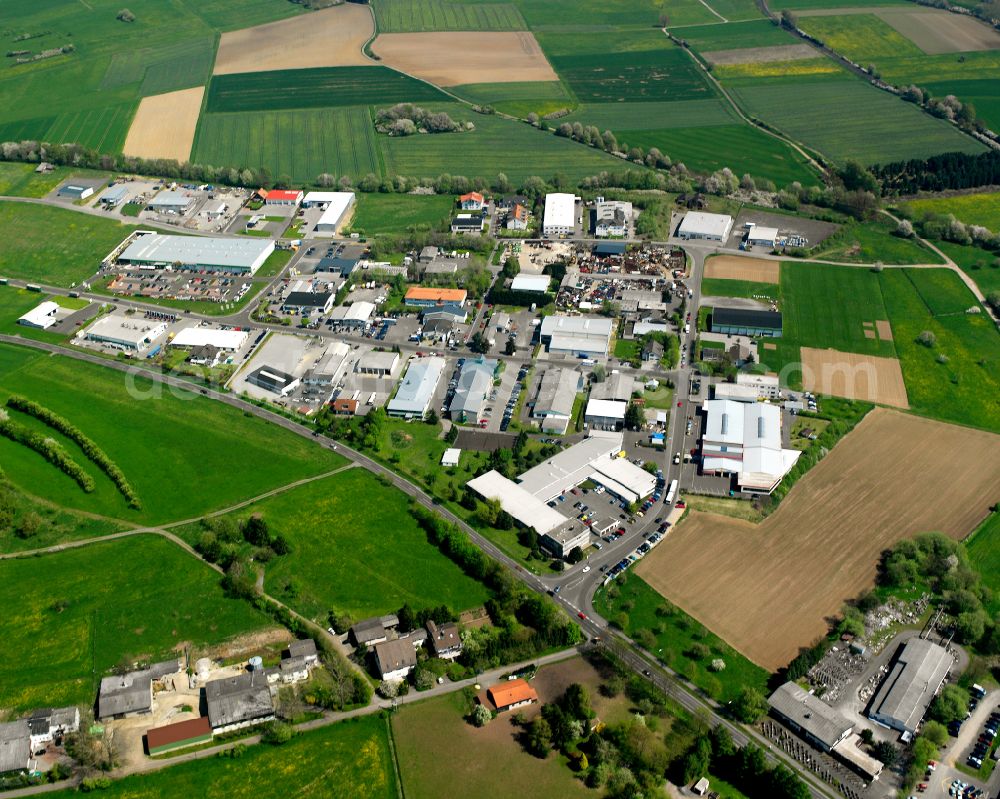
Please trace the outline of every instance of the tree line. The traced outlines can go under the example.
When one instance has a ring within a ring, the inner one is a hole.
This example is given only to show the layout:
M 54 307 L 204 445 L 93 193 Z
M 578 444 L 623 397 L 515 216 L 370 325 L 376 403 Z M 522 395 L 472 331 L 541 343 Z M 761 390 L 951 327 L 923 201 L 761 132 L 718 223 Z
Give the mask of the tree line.
M 86 494 L 95 491 L 95 482 L 92 476 L 83 469 L 58 442 L 51 438 L 28 428 L 11 419 L 5 411 L 0 411 L 0 435 L 35 451 L 57 468 L 76 482 Z

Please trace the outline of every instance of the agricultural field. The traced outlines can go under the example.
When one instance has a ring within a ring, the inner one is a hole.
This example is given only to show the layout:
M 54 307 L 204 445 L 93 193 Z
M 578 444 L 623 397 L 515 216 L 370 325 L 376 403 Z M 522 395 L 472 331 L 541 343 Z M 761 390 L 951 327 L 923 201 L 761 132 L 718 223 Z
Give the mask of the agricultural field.
M 204 94 L 204 87 L 196 87 L 159 95 L 146 97 L 141 101 L 122 148 L 124 154 L 150 159 L 159 158 L 169 158 L 182 162 L 189 161 Z M 163 125 L 164 118 L 172 119 L 172 125 Z
M 373 0 L 372 5 L 380 33 L 440 31 L 494 31 L 523 30 L 527 26 L 516 5 L 509 2 L 494 2 L 478 0 L 474 2 L 455 2 L 451 0 Z
M 681 674 L 717 701 L 727 702 L 736 697 L 745 685 L 765 692 L 769 673 L 749 660 L 677 607 L 669 606 L 660 595 L 636 574 L 628 574 L 595 594 L 595 607 L 603 616 L 634 639 L 641 640 L 649 630 L 655 637 L 655 647 L 646 647 L 657 653 L 671 669 Z M 722 658 L 726 665 L 723 671 L 713 672 L 708 668 L 714 658 Z M 705 647 L 707 651 L 703 655 L 698 646 Z
M 701 293 L 703 297 L 729 297 L 753 299 L 758 299 L 765 297 L 777 301 L 779 297 L 778 287 L 772 283 L 764 283 L 745 280 L 704 278 L 701 287 Z
M 481 605 L 489 596 L 484 587 L 462 573 L 460 569 L 428 542 L 425 534 L 408 512 L 408 498 L 396 489 L 383 484 L 365 469 L 355 468 L 275 496 L 242 509 L 233 515 L 242 519 L 256 512 L 262 515 L 273 532 L 283 534 L 291 544 L 292 553 L 268 563 L 265 569 L 265 590 L 305 615 L 323 621 L 330 609 L 357 619 L 396 611 L 405 602 L 417 610 L 444 604 L 458 611 Z M 195 542 L 202 529 L 197 524 L 183 529 L 183 536 Z
M 397 233 L 412 227 L 437 229 L 448 221 L 453 205 L 451 196 L 435 195 L 422 196 L 372 193 L 358 195 L 350 228 L 368 235 L 386 233 Z
M 0 275 L 66 287 L 73 286 L 97 272 L 101 261 L 109 252 L 136 228 L 74 211 L 42 205 L 13 202 L 0 202 L 0 229 L 4 230 L 5 245 L 0 251 Z
M 205 110 L 210 113 L 250 111 L 274 111 L 286 109 L 322 108 L 370 104 L 389 105 L 400 102 L 422 102 L 447 99 L 440 91 L 426 84 L 383 66 L 355 66 L 347 67 L 283 70 L 214 76 L 209 86 Z
M 1000 513 L 994 511 L 966 542 L 966 549 L 973 566 L 983 578 L 985 584 L 993 593 L 992 612 L 1000 612 Z
M 984 146 L 960 132 L 945 121 L 932 118 L 914 106 L 856 80 L 801 83 L 774 82 L 759 85 L 734 87 L 732 92 L 749 113 L 767 121 L 788 135 L 835 161 L 855 159 L 867 164 L 925 157 L 942 152 L 957 151 L 972 153 L 983 152 Z
M 465 99 L 480 105 L 490 105 L 500 112 L 523 118 L 533 111 L 541 116 L 560 110 L 575 107 L 576 101 L 570 97 L 561 81 L 530 81 L 511 83 L 481 83 L 452 86 L 451 91 Z
M 776 47 L 801 44 L 801 40 L 785 30 L 765 19 L 721 25 L 715 23 L 698 26 L 687 26 L 671 31 L 676 36 L 684 40 L 693 48 L 703 54 L 710 51 Z
M 866 12 L 868 8 L 868 3 L 859 2 L 859 0 L 852 0 L 848 3 L 843 0 L 779 0 L 769 7 L 774 10 L 788 9 L 808 13 L 813 11 L 820 12 L 827 12 L 831 9 L 835 9 L 834 13 L 842 13 L 842 9 L 849 8 L 859 8 Z M 888 0 L 884 2 L 878 0 L 877 6 L 900 6 L 909 7 L 910 3 L 906 0 Z
M 942 9 L 911 8 L 878 11 L 878 16 L 908 40 L 913 42 L 920 52 L 931 55 L 993 50 L 1000 49 L 1000 33 L 973 17 L 950 13 Z M 902 51 L 897 55 L 906 55 Z
M 376 715 L 368 715 L 300 733 L 283 746 L 252 746 L 239 759 L 215 757 L 176 764 L 162 770 L 115 780 L 102 793 L 108 799 L 167 799 L 187 795 L 213 799 L 227 799 L 234 796 L 252 796 L 259 799 L 396 799 L 401 793 L 396 778 L 386 720 Z M 50 794 L 55 799 L 68 799 L 79 795 L 75 789 Z
M 709 258 L 705 264 L 705 278 L 732 281 L 742 281 L 775 284 L 780 283 L 780 261 L 748 257 L 720 255 Z
M 360 178 L 369 173 L 384 174 L 381 143 L 367 106 L 347 106 L 334 108 L 301 109 L 293 114 L 280 111 L 202 114 L 192 151 L 194 161 L 204 163 L 267 168 L 273 176 L 286 175 L 299 182 L 312 182 L 323 172 Z
M 800 17 L 799 26 L 834 50 L 861 64 L 878 63 L 887 58 L 921 56 L 922 52 L 920 48 L 877 15 L 873 14 L 821 15 Z
M 989 193 L 974 193 L 943 197 L 931 197 L 908 200 L 904 203 L 910 210 L 916 219 L 931 214 L 952 214 L 958 219 L 966 224 L 983 226 L 993 231 L 1000 231 L 1000 193 L 991 192 Z
M 973 102 L 978 117 L 993 130 L 1000 128 L 1000 67 L 992 66 L 989 71 L 993 73 L 990 78 L 956 79 L 937 82 L 931 81 L 920 84 L 934 96 L 941 97 L 954 93 L 964 102 Z M 978 75 L 984 75 L 988 73 L 983 70 Z
M 739 121 L 734 112 L 720 98 L 699 100 L 680 100 L 660 102 L 631 102 L 588 104 L 580 106 L 564 120 L 595 126 L 602 130 L 656 131 L 661 129 L 730 126 Z
M 606 2 L 599 0 L 547 0 L 543 4 L 529 0 L 514 0 L 531 29 L 535 31 L 545 30 L 588 33 L 592 31 L 646 31 L 660 23 L 660 16 L 666 11 L 669 17 L 668 25 L 693 25 L 703 23 L 719 22 L 719 18 L 697 0 L 678 0 L 670 3 L 667 9 L 660 0 L 613 0 Z
M 838 351 L 833 349 L 819 349 L 802 346 L 800 350 L 802 378 L 802 389 L 819 394 L 881 404 L 903 409 L 909 408 L 900 362 L 894 357 L 886 357 Z M 865 330 L 872 340 L 876 340 L 875 324 Z M 891 341 L 891 333 L 888 338 L 877 336 L 880 342 Z M 889 322 L 883 322 L 887 333 Z
M 791 61 L 755 61 L 722 65 L 712 70 L 715 77 L 731 87 L 743 85 L 756 85 L 766 78 L 769 82 L 782 81 L 790 81 L 843 80 L 849 76 L 845 69 L 832 59 L 820 57 L 799 59 Z
M 760 63 L 784 63 L 805 60 L 810 60 L 816 58 L 816 50 L 808 44 L 789 44 L 766 47 L 731 49 L 702 52 L 701 55 L 715 66 L 755 64 Z
M 144 504 L 142 511 L 130 510 L 110 480 L 94 467 L 74 443 L 20 413 L 16 420 L 54 437 L 95 480 L 97 489 L 86 495 L 76 483 L 34 452 L 10 440 L 0 439 L 0 460 L 9 479 L 21 489 L 60 506 L 125 519 L 155 523 L 193 517 L 246 500 L 281 485 L 332 470 L 344 464 L 343 458 L 262 420 L 191 393 L 167 390 L 145 379 L 102 367 L 4 344 L 0 348 L 0 401 L 13 394 L 27 396 L 67 419 L 91 439 L 120 467 Z M 156 441 L 156 458 L 150 459 L 149 441 Z
M 675 603 L 754 662 L 770 670 L 783 666 L 826 631 L 826 619 L 874 583 L 880 553 L 900 539 L 933 529 L 960 540 L 981 522 L 995 489 L 993 476 L 1000 467 L 1000 436 L 877 408 L 797 483 L 775 512 L 759 525 L 695 511 L 637 566 L 636 573 L 660 594 Z M 943 467 L 952 476 L 945 485 L 938 479 Z
M 196 645 L 215 644 L 238 635 L 273 626 L 265 616 L 240 600 L 225 598 L 219 583 L 220 575 L 172 543 L 153 535 L 143 535 L 37 557 L 0 561 L 0 598 L 5 609 L 0 624 L 8 655 L 0 666 L 0 707 L 19 710 L 70 704 L 91 705 L 99 679 L 120 661 L 167 656 L 184 641 Z

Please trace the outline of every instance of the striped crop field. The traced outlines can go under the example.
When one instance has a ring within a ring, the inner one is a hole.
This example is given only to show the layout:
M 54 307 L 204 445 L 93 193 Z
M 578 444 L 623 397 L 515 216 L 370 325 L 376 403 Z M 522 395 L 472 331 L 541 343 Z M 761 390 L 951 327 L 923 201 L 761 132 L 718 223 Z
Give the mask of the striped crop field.
M 266 168 L 275 176 L 288 175 L 296 181 L 310 181 L 323 172 L 360 177 L 370 173 L 383 174 L 380 138 L 374 129 L 368 106 L 300 110 L 293 114 L 278 111 L 251 113 L 213 113 L 202 115 L 193 149 L 193 160 L 199 163 L 239 167 Z
M 681 100 L 670 102 L 607 103 L 583 105 L 562 121 L 578 122 L 598 127 L 602 132 L 609 129 L 616 132 L 621 129 L 636 130 L 655 130 L 671 128 L 688 128 L 710 126 L 729 125 L 739 121 L 733 112 L 720 99 L 714 98 L 703 100 Z
M 137 105 L 131 102 L 118 105 L 99 107 L 78 111 L 69 111 L 39 121 L 49 123 L 43 128 L 30 126 L 31 120 L 25 121 L 25 131 L 30 132 L 30 137 L 36 137 L 49 143 L 76 143 L 103 152 L 113 153 L 121 150 Z M 20 123 L 9 123 L 3 129 L 14 128 Z
M 527 26 L 516 6 L 510 3 L 494 2 L 459 3 L 446 0 L 374 0 L 373 5 L 379 32 L 474 31 L 495 31 L 524 30 Z

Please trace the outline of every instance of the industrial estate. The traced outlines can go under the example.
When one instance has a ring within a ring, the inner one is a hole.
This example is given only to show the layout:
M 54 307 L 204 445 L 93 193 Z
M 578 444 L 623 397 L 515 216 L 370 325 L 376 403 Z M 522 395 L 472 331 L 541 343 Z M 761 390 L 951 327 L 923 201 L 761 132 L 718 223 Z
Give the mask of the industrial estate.
M 0 75 L 0 625 L 0 798 L 101 792 L 111 797 L 607 797 L 611 799 L 900 799 L 1000 797 L 1000 11 L 995 3 L 700 0 L 535 1 L 425 0 L 219 0 L 130 3 L 10 0 L 0 10 L 6 62 Z

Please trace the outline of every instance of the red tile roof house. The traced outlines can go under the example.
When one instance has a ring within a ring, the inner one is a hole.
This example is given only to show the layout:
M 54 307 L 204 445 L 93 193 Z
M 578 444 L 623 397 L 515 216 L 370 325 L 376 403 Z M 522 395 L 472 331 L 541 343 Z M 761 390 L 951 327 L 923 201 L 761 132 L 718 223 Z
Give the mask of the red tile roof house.
M 460 207 L 464 210 L 482 210 L 485 204 L 483 194 L 476 192 L 471 192 L 459 196 Z
M 301 202 L 304 196 L 302 190 L 280 190 L 275 189 L 264 192 L 264 200 L 266 205 L 289 205 L 298 206 Z
M 499 713 L 529 705 L 538 701 L 538 695 L 525 679 L 515 679 L 496 684 L 487 690 L 487 696 Z

